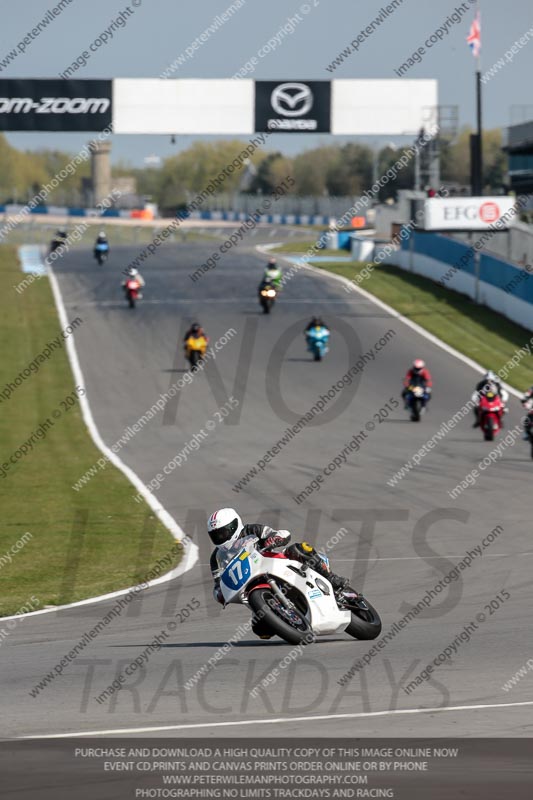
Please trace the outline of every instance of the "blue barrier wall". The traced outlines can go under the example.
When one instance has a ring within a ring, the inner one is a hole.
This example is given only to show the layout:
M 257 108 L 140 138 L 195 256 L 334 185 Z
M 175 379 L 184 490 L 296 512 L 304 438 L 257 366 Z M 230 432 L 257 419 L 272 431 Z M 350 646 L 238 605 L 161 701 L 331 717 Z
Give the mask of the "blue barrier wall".
M 409 240 L 402 239 L 402 251 L 409 251 L 411 246 L 410 241 L 412 237 L 414 253 L 436 260 L 461 272 L 473 276 L 475 275 L 474 251 L 471 246 L 442 235 L 429 233 L 412 232 Z M 526 302 L 533 304 L 533 284 L 532 275 L 524 270 L 487 253 L 481 252 L 479 281 L 487 285 L 503 291 Z
M 466 295 L 475 301 L 492 309 L 529 330 L 533 330 L 533 274 L 527 269 L 514 265 L 486 252 L 480 251 L 479 276 L 476 276 L 475 250 L 473 246 L 440 234 L 417 232 L 402 235 L 400 249 L 388 254 L 384 262 L 423 276 L 450 290 Z

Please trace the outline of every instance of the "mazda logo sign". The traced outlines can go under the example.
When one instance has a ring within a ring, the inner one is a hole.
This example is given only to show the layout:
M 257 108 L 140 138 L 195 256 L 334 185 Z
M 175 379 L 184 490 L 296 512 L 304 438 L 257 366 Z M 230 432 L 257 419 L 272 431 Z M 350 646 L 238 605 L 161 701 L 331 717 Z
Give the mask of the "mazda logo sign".
M 275 88 L 271 96 L 271 105 L 275 112 L 284 117 L 300 117 L 306 114 L 312 109 L 314 100 L 312 91 L 306 84 L 298 83 L 284 83 Z

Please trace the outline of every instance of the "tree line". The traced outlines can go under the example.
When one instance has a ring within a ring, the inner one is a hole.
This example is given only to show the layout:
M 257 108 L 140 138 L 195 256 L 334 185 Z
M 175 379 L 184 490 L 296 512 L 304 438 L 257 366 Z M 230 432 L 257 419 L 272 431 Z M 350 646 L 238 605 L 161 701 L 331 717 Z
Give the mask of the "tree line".
M 357 196 L 371 187 L 376 174 L 379 178 L 402 156 L 404 149 L 387 145 L 376 152 L 367 144 L 354 143 L 322 145 L 290 157 L 276 150 L 256 151 L 250 159 L 251 165 L 228 176 L 221 190 L 227 193 L 243 192 L 268 194 L 288 175 L 292 175 L 294 182 L 291 192 L 299 196 Z M 226 140 L 213 142 L 196 142 L 186 149 L 164 160 L 160 167 L 134 168 L 120 161 L 113 169 L 114 177 L 135 175 L 139 195 L 149 197 L 162 208 L 170 209 L 186 205 L 190 196 L 202 191 L 212 176 L 218 174 L 242 149 L 242 140 Z M 26 202 L 70 161 L 73 154 L 55 150 L 21 151 L 9 144 L 4 135 L 0 133 L 0 202 Z M 464 128 L 453 142 L 443 141 L 441 145 L 441 181 L 468 187 L 470 169 L 469 128 Z M 502 134 L 499 128 L 484 133 L 485 193 L 500 193 L 506 189 L 507 158 L 502 149 Z M 80 166 L 75 175 L 67 177 L 48 198 L 49 203 L 60 205 L 83 204 L 82 180 L 90 177 L 90 165 L 88 161 Z M 394 196 L 399 189 L 412 189 L 414 181 L 414 159 L 410 159 L 408 166 L 400 171 L 396 180 L 383 188 L 380 195 L 382 201 Z

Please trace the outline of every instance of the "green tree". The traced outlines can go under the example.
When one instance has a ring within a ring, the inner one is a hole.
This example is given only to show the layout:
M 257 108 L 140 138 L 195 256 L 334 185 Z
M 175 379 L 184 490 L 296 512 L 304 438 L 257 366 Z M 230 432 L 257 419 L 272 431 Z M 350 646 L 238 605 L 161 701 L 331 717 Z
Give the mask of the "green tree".
M 280 183 L 288 176 L 292 176 L 294 171 L 292 161 L 278 152 L 274 152 L 266 155 L 260 163 L 257 172 L 250 186 L 250 193 L 260 192 L 266 195 L 271 194 Z
M 327 188 L 330 195 L 344 196 L 360 194 L 371 185 L 371 181 L 373 169 L 373 152 L 369 146 L 349 143 L 340 148 L 338 160 L 331 165 L 327 173 Z
M 397 149 L 389 145 L 381 149 L 378 155 L 378 172 L 379 178 L 387 174 L 388 170 L 394 166 L 403 155 L 407 155 L 409 160 L 406 167 L 402 165 L 401 169 L 396 169 L 396 178 L 391 180 L 381 188 L 378 194 L 379 200 L 384 201 L 390 198 L 395 198 L 399 190 L 412 189 L 414 184 L 414 170 L 415 160 L 410 153 L 406 153 L 407 148 L 401 148 Z
M 325 146 L 310 150 L 296 156 L 293 163 L 295 184 L 294 191 L 299 195 L 322 196 L 328 192 L 327 179 L 329 171 L 338 163 L 340 156 L 340 150 L 338 146 Z
M 441 172 L 443 181 L 456 183 L 470 187 L 470 136 L 473 130 L 468 127 L 464 127 L 452 143 L 444 143 L 442 148 L 441 163 Z M 486 193 L 500 191 L 506 182 L 507 176 L 507 165 L 506 156 L 502 149 L 502 133 L 501 128 L 483 131 L 484 189 Z

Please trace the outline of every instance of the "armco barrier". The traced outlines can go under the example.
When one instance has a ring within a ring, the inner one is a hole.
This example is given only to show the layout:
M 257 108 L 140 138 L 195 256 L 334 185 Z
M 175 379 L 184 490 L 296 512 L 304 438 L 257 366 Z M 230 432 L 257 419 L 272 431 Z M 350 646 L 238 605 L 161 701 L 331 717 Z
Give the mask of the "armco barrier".
M 479 275 L 476 277 L 476 265 L 473 247 L 447 236 L 432 233 L 412 232 L 408 239 L 402 239 L 401 249 L 393 252 L 384 262 L 426 277 L 444 287 L 466 295 L 528 329 L 533 331 L 533 274 L 524 269 L 482 252 L 479 261 Z M 480 234 L 476 232 L 475 237 L 479 238 Z

